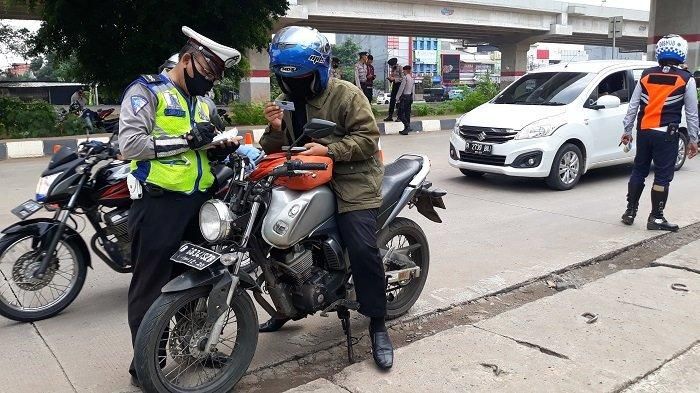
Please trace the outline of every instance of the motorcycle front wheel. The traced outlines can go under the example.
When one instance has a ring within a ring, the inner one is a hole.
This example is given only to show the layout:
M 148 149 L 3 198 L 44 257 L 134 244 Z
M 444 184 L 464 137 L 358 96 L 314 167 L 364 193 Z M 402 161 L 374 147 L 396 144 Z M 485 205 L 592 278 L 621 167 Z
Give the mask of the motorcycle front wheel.
M 25 233 L 0 237 L 0 315 L 19 322 L 32 322 L 53 317 L 71 304 L 82 289 L 87 273 L 87 256 L 82 252 L 83 248 L 74 237 L 59 240 L 55 253 L 43 277 L 39 278 L 33 277 L 44 255 L 37 247 L 33 236 Z
M 230 308 L 222 316 L 225 320 L 220 337 L 214 352 L 206 352 L 206 345 L 210 330 L 207 326 L 207 302 L 211 287 L 199 287 L 180 292 L 162 294 L 149 309 L 141 323 L 134 347 L 134 362 L 139 380 L 145 392 L 230 392 L 247 370 L 252 360 L 257 345 L 258 331 L 258 319 L 252 300 L 246 292 L 238 290 L 232 298 Z

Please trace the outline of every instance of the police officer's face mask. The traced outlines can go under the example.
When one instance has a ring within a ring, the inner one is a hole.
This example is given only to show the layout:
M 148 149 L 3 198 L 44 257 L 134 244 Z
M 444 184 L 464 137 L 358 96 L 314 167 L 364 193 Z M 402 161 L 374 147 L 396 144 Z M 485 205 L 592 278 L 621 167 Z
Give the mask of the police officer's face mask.
M 186 68 L 184 74 L 185 84 L 190 96 L 204 96 L 208 91 L 212 89 L 214 82 L 209 80 L 197 70 L 194 55 L 191 55 L 191 61 L 190 61 L 193 73 L 193 77 L 190 77 Z

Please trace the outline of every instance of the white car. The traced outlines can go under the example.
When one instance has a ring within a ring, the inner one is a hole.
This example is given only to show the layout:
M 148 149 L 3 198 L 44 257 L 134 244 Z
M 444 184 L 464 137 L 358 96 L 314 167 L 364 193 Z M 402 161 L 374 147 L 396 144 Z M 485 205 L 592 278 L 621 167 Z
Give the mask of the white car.
M 388 93 L 380 93 L 377 97 L 376 103 L 380 105 L 385 104 L 389 104 L 390 100 L 390 94 Z
M 551 66 L 528 73 L 509 86 L 492 100 L 461 116 L 457 121 L 450 139 L 450 165 L 460 169 L 466 176 L 480 176 L 486 173 L 523 177 L 546 178 L 547 183 L 552 189 L 565 190 L 573 188 L 588 169 L 632 162 L 636 153 L 634 142 L 631 151 L 625 152 L 619 144 L 623 129 L 622 123 L 629 105 L 629 99 L 644 69 L 657 65 L 655 62 L 611 60 L 607 61 L 589 61 Z M 685 124 L 681 124 L 676 171 L 684 165 L 688 138 Z

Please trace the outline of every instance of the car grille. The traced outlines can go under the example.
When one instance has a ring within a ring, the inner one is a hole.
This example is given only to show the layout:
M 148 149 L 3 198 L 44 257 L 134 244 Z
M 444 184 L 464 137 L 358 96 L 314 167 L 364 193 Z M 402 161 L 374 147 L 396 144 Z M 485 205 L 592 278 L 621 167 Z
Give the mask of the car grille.
M 464 152 L 460 152 L 460 161 L 479 164 L 499 166 L 505 166 L 506 156 L 494 155 L 485 155 L 469 153 Z
M 518 132 L 511 129 L 499 128 L 484 127 L 460 126 L 459 130 L 459 134 L 464 140 L 494 143 L 501 144 L 513 139 Z

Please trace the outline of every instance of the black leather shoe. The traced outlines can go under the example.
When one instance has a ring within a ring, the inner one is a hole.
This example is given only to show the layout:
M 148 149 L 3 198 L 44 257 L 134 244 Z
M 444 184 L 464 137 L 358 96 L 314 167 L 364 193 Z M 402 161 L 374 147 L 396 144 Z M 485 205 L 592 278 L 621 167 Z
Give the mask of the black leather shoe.
M 130 381 L 131 385 L 135 387 L 140 389 L 141 387 L 141 386 L 140 382 L 136 376 L 132 375 L 131 374 L 131 379 Z
M 409 135 L 409 132 L 413 130 L 410 129 L 405 129 L 401 131 L 400 130 L 399 134 L 404 135 Z
M 632 225 L 636 216 L 637 212 L 637 209 L 628 208 L 623 215 L 622 214 L 621 221 L 626 225 Z
M 385 122 L 389 122 L 393 121 L 393 118 L 392 117 L 388 117 L 382 120 Z
M 663 217 L 655 217 L 651 214 L 648 219 L 647 226 L 647 230 L 661 230 L 674 232 L 678 231 L 679 227 L 678 225 L 670 223 Z
M 393 346 L 389 336 L 388 332 L 384 331 L 380 332 L 374 332 L 370 331 L 370 335 L 372 346 L 372 352 L 374 360 L 378 367 L 385 370 L 390 369 L 393 365 Z
M 266 323 L 260 324 L 259 328 L 259 332 L 265 333 L 268 332 L 276 332 L 286 324 L 290 319 L 286 318 L 279 319 L 277 318 L 271 318 Z

